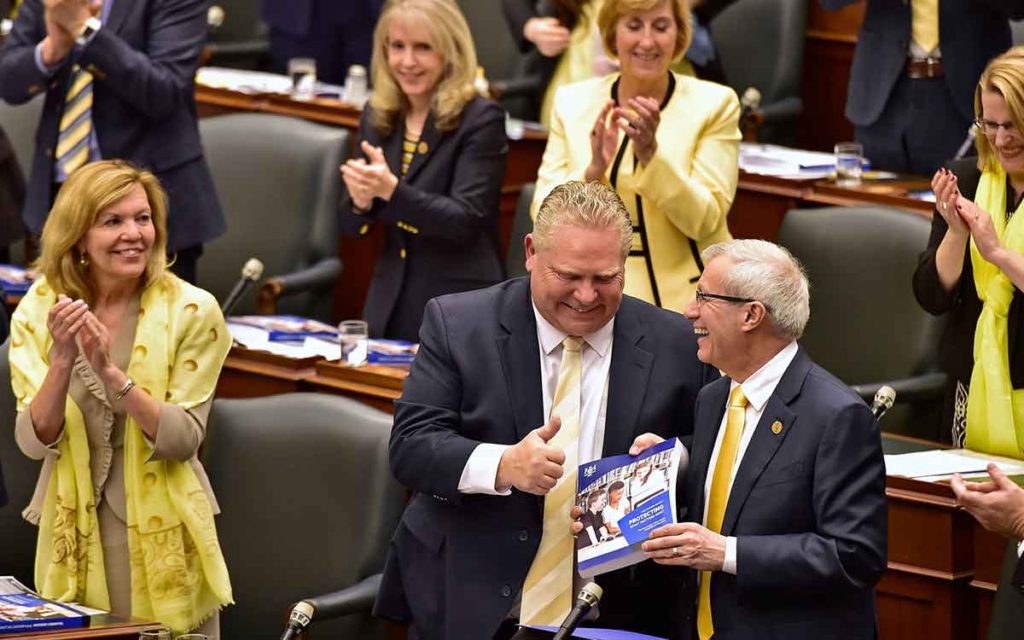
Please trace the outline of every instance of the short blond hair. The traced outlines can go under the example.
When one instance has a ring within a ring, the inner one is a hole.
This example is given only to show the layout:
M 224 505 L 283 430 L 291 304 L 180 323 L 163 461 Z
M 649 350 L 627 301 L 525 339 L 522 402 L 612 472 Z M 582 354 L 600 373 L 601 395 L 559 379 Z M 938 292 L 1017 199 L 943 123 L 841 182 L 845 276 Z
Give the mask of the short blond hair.
M 983 72 L 976 88 L 974 99 L 975 116 L 979 119 L 983 118 L 982 95 L 985 91 L 997 93 L 1004 98 L 1009 109 L 1014 128 L 1024 135 L 1024 79 L 1024 47 L 1013 47 L 990 61 Z M 975 142 L 978 153 L 978 167 L 981 171 L 994 169 L 998 164 L 997 157 L 986 135 L 982 134 L 977 136 Z
M 445 67 L 433 97 L 431 109 L 435 117 L 437 130 L 444 132 L 454 130 L 458 125 L 462 110 L 476 95 L 475 81 L 478 62 L 472 36 L 467 22 L 454 0 L 388 0 L 375 28 L 371 69 L 374 90 L 369 102 L 372 111 L 372 123 L 375 129 L 383 135 L 389 135 L 396 127 L 399 115 L 409 107 L 407 99 L 392 75 L 387 62 L 389 29 L 395 19 L 407 20 L 427 28 L 431 45 L 442 58 Z
M 143 279 L 146 287 L 166 276 L 167 218 L 167 197 L 157 178 L 151 173 L 121 160 L 105 160 L 88 164 L 73 172 L 60 189 L 42 231 L 40 256 L 33 267 L 41 272 L 56 293 L 82 299 L 91 304 L 95 301 L 96 291 L 88 269 L 76 247 L 93 225 L 101 212 L 125 198 L 136 185 L 141 185 L 146 193 L 150 206 L 156 238 L 150 250 Z
M 632 241 L 632 226 L 630 214 L 615 190 L 599 182 L 570 181 L 556 187 L 543 199 L 534 222 L 532 237 L 538 250 L 545 250 L 551 246 L 553 235 L 557 228 L 565 226 L 595 229 L 615 229 L 619 234 L 623 260 L 628 255 Z
M 618 54 L 615 41 L 617 24 L 620 18 L 629 13 L 647 11 L 652 9 L 664 0 L 605 0 L 597 17 L 597 23 L 607 53 L 611 56 L 617 58 Z M 691 12 L 687 0 L 667 0 L 671 6 L 677 29 L 676 43 L 673 55 L 673 61 L 680 59 L 689 48 L 692 38 Z

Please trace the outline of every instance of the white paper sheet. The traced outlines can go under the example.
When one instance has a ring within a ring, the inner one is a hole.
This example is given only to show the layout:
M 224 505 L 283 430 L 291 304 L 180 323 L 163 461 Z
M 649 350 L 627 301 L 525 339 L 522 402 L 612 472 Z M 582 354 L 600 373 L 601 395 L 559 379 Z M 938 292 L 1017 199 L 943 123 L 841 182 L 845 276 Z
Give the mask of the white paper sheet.
M 260 328 L 229 322 L 228 327 L 233 338 L 240 344 L 250 349 L 265 351 L 284 356 L 297 359 L 315 356 L 321 356 L 330 360 L 338 360 L 340 356 L 340 346 L 338 342 L 306 337 L 303 342 L 272 342 L 268 339 L 266 331 Z
M 994 462 L 1008 475 L 1024 474 L 1024 461 L 1017 460 L 963 449 L 952 449 L 948 450 L 933 450 L 885 456 L 886 474 L 920 479 L 937 480 L 946 479 L 955 473 L 968 474 L 985 474 L 988 462 Z

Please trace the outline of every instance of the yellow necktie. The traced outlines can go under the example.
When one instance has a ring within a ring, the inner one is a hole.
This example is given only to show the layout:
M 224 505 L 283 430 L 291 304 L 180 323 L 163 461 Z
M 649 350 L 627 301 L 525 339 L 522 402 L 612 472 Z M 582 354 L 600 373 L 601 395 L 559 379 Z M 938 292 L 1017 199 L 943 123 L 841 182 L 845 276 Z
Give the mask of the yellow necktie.
M 571 611 L 574 565 L 574 541 L 569 529 L 571 508 L 575 500 L 577 488 L 578 444 L 580 421 L 582 363 L 581 358 L 582 338 L 569 336 L 564 339 L 557 384 L 552 403 L 551 415 L 561 417 L 561 429 L 548 443 L 565 451 L 564 475 L 546 496 L 544 502 L 543 531 L 539 547 L 526 578 L 523 589 L 520 620 L 522 624 L 558 626 Z
M 69 88 L 66 94 L 64 109 L 59 127 L 59 136 L 55 156 L 58 176 L 67 177 L 89 160 L 89 140 L 92 129 L 91 110 L 93 102 L 93 75 L 75 64 L 72 72 Z
M 727 421 L 709 492 L 706 524 L 706 528 L 720 534 L 728 500 L 733 469 L 745 423 L 745 408 L 749 403 L 738 385 L 730 394 L 729 399 Z M 700 640 L 709 640 L 714 634 L 710 596 L 711 571 L 701 571 L 700 578 L 697 625 Z
M 912 41 L 929 54 L 939 46 L 939 0 L 912 0 Z

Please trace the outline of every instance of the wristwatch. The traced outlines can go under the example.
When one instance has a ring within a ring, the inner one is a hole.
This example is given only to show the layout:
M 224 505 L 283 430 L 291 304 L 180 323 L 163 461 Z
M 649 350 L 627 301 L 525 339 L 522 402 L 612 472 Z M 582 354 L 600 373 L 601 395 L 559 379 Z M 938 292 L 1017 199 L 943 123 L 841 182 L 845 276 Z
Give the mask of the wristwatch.
M 85 22 L 78 32 L 75 38 L 75 42 L 80 46 L 85 46 L 102 27 L 102 23 L 97 17 L 90 17 Z

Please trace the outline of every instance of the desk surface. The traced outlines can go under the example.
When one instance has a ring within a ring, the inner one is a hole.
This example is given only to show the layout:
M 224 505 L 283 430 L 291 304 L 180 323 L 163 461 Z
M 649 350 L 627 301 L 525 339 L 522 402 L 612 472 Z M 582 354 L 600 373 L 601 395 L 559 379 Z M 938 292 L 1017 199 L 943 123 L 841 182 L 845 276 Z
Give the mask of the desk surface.
M 9 634 L 0 634 L 0 639 L 24 638 L 34 640 L 63 640 L 100 638 L 122 640 L 138 640 L 139 634 L 143 631 L 156 630 L 162 628 L 160 624 L 135 620 L 127 620 L 111 614 L 93 616 L 88 627 L 80 628 L 33 632 L 21 632 Z

